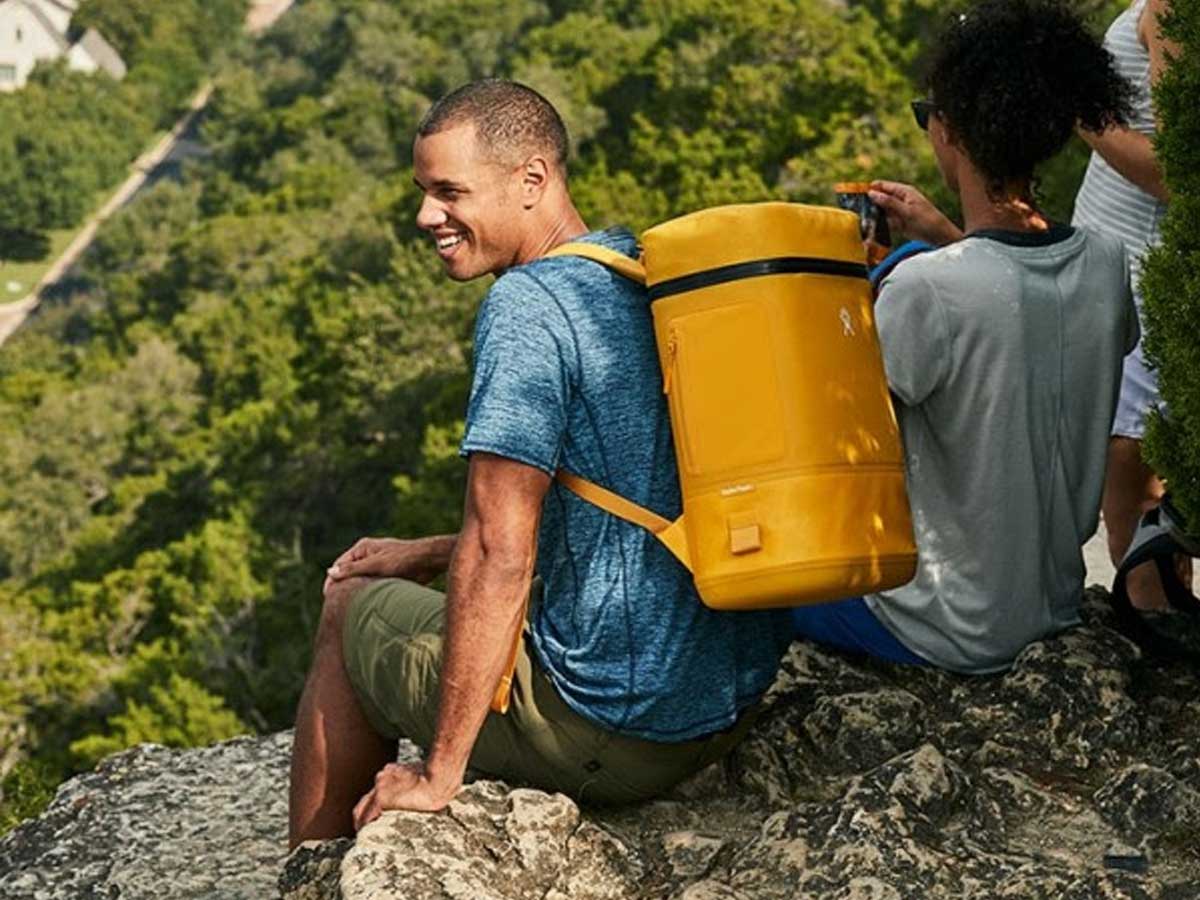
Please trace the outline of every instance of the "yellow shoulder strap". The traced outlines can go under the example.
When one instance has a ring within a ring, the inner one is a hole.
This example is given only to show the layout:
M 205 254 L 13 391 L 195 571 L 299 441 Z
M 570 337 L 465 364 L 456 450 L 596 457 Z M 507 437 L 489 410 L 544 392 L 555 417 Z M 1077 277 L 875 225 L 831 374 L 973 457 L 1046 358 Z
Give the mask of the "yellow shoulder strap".
M 585 500 L 618 517 L 636 524 L 657 535 L 668 528 L 671 523 L 666 519 L 617 494 L 565 470 L 560 469 L 556 474 L 557 481 Z
M 556 480 L 585 500 L 615 516 L 645 528 L 657 537 L 690 572 L 692 568 L 683 516 L 672 522 L 619 495 L 581 477 L 560 469 L 556 474 Z M 490 707 L 496 713 L 505 714 L 509 708 L 512 687 L 522 636 L 520 629 L 510 651 L 507 664 L 494 693 Z
M 560 469 L 555 476 L 559 482 L 585 500 L 617 517 L 644 528 L 654 534 L 691 572 L 691 565 L 683 517 L 672 522 L 617 494 L 576 475 Z M 639 284 L 646 284 L 646 271 L 641 261 L 632 259 L 619 252 L 596 244 L 584 242 L 569 242 L 553 249 L 546 256 L 578 256 L 598 263 Z
M 563 470 L 558 470 L 557 480 L 585 500 L 616 516 L 646 529 L 652 533 L 691 571 L 687 539 L 682 517 L 672 522 L 598 485 Z M 551 257 L 572 255 L 592 260 L 639 284 L 646 284 L 646 273 L 642 263 L 608 248 L 585 242 L 570 242 L 555 248 L 546 255 Z M 493 711 L 503 715 L 508 710 L 521 637 L 519 632 L 510 653 L 508 663 L 494 694 L 491 705 Z
M 683 516 L 672 522 L 617 494 L 574 474 L 561 469 L 556 474 L 556 480 L 583 499 L 619 518 L 640 526 L 651 532 L 691 571 L 691 565 Z
M 517 632 L 510 650 L 505 669 L 495 690 L 490 706 L 493 711 L 503 715 L 509 710 L 512 686 L 523 637 L 523 626 L 528 615 L 529 599 L 527 594 Z
M 598 263 L 639 284 L 645 284 L 646 280 L 645 268 L 639 260 L 635 260 L 617 251 L 595 244 L 584 242 L 569 242 L 553 249 L 545 255 L 549 257 L 566 256 L 576 256 L 588 259 Z

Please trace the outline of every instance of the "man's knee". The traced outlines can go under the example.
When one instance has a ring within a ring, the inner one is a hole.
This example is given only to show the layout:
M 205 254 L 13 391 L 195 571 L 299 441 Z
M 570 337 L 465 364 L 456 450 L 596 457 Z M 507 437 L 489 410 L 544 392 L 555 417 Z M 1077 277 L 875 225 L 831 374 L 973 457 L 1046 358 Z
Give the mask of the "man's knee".
M 324 639 L 341 641 L 350 606 L 355 596 L 373 581 L 368 578 L 358 577 L 329 582 L 323 591 L 323 603 L 320 623 L 318 631 L 318 641 Z

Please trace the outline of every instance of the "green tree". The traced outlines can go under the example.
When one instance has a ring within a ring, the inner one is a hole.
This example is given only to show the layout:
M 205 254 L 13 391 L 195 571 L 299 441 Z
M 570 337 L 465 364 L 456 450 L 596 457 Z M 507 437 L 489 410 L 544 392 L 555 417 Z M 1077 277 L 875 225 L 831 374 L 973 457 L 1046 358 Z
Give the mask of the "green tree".
M 1164 477 L 1194 530 L 1200 522 L 1200 387 L 1195 376 L 1200 369 L 1200 288 L 1196 275 L 1200 268 L 1200 115 L 1194 102 L 1200 83 L 1200 10 L 1195 5 L 1175 2 L 1164 32 L 1180 44 L 1180 55 L 1161 78 L 1154 95 L 1161 122 L 1161 131 L 1156 147 L 1171 195 L 1161 246 L 1150 253 L 1145 266 L 1142 285 L 1145 297 L 1146 351 L 1157 371 L 1165 408 L 1150 418 L 1145 451 L 1154 468 Z
M 172 674 L 166 684 L 151 688 L 149 703 L 130 701 L 124 710 L 110 720 L 110 733 L 90 736 L 72 742 L 71 751 L 83 765 L 91 766 L 107 755 L 137 744 L 151 742 L 176 747 L 200 746 L 229 738 L 246 732 L 247 728 L 224 705 L 221 699 L 212 695 L 199 685 L 177 674 Z
M 0 228 L 37 231 L 71 226 L 93 207 L 98 191 L 116 182 L 150 132 L 149 122 L 135 104 L 128 89 L 104 75 L 93 76 L 67 70 L 64 63 L 39 67 L 23 90 L 0 96 L 0 192 L 6 199 L 0 207 Z
M 130 67 L 125 80 L 118 83 L 102 73 L 90 74 L 69 71 L 64 62 L 38 66 L 24 89 L 0 97 L 0 235 L 75 226 L 96 204 L 99 192 L 115 185 L 156 128 L 172 121 L 214 61 L 239 35 L 248 4 L 243 0 L 84 0 L 71 21 L 75 33 L 94 27 L 113 41 Z

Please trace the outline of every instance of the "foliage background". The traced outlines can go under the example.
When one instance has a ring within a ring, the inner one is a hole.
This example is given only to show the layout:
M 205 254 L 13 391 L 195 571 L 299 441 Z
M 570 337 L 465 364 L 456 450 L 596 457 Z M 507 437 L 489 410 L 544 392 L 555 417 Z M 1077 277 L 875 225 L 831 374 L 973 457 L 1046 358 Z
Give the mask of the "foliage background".
M 919 94 L 919 52 L 944 10 L 936 0 L 466 0 L 307 0 L 253 46 L 230 41 L 202 133 L 213 155 L 178 183 L 161 183 L 108 225 L 84 263 L 85 295 L 46 311 L 0 351 L 0 774 L 6 773 L 0 829 L 35 811 L 58 780 L 119 749 L 147 739 L 182 746 L 290 725 L 319 608 L 321 572 L 331 558 L 362 534 L 414 535 L 456 528 L 464 471 L 455 453 L 465 403 L 472 311 L 485 286 L 449 283 L 411 223 L 418 201 L 410 174 L 410 134 L 430 100 L 470 78 L 499 73 L 531 83 L 561 107 L 574 138 L 573 183 L 577 203 L 593 227 L 622 222 L 638 229 L 702 205 L 772 198 L 828 203 L 833 182 L 879 175 L 914 182 L 948 202 L 907 102 Z M 114 143 L 114 160 L 185 94 L 179 72 L 198 78 L 225 30 L 154 18 L 153 0 L 88 0 L 79 15 L 111 33 L 136 67 L 120 87 L 52 71 L 2 115 L 59 85 L 70 105 L 73 91 L 114 94 L 112 110 L 80 127 L 87 140 Z M 1077 146 L 1044 173 L 1045 206 L 1065 219 L 1085 160 Z M 8 147 L 37 128 L 29 110 L 0 135 L 0 174 Z M 11 216 L 19 227 L 45 227 L 35 204 Z M 1093 2 L 1098 18 L 1112 14 L 1114 3 Z M 211 6 L 234 15 L 234 0 Z
M 156 130 L 170 124 L 224 47 L 238 32 L 246 12 L 247 0 L 83 0 L 71 23 L 73 35 L 95 26 L 123 57 L 129 72 L 120 83 L 101 73 L 93 75 L 68 70 L 65 62 L 37 67 L 23 91 L 0 94 L 0 262 L 15 256 L 30 234 L 75 225 L 93 208 L 98 192 L 121 180 L 127 165 Z
M 1143 283 L 1146 324 L 1145 344 L 1148 356 L 1159 371 L 1162 397 L 1171 414 L 1152 417 L 1146 438 L 1146 454 L 1157 471 L 1162 474 L 1189 523 L 1191 534 L 1200 533 L 1200 410 L 1200 345 L 1195 336 L 1200 333 L 1200 115 L 1195 98 L 1200 95 L 1200 7 L 1193 3 L 1174 3 L 1166 31 L 1180 44 L 1181 54 L 1159 83 L 1155 99 L 1163 125 L 1156 148 L 1173 198 L 1163 228 L 1163 244 L 1147 260 Z

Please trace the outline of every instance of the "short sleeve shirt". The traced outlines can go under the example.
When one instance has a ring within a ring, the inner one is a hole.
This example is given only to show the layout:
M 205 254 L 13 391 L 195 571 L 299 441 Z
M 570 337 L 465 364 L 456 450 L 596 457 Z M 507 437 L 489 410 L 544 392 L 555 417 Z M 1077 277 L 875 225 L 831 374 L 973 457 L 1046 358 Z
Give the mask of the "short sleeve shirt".
M 683 741 L 726 728 L 769 687 L 789 638 L 785 615 L 777 612 L 714 612 L 701 604 L 689 572 L 650 533 L 592 506 L 555 482 L 548 491 L 541 521 L 536 568 L 544 583 L 544 598 L 531 620 L 532 643 L 538 660 L 566 702 L 580 714 L 611 730 L 652 741 Z M 473 381 L 461 453 L 487 452 L 515 460 L 552 474 L 562 467 L 672 519 L 680 514 L 681 502 L 669 420 L 646 291 L 597 264 L 577 257 L 542 258 L 501 275 L 485 298 L 476 323 Z M 619 228 L 583 237 L 634 257 L 637 245 L 630 232 Z
M 908 490 L 918 551 L 917 576 L 908 585 L 866 598 L 874 614 L 905 646 L 942 667 L 965 672 L 989 672 L 1005 668 L 1025 645 L 1077 622 L 1085 575 L 1081 547 L 1096 528 L 1109 437 L 1124 358 L 1139 335 L 1123 249 L 1117 241 L 1085 229 L 1058 229 L 1039 239 L 1003 232 L 981 234 L 904 262 L 883 282 L 876 308 L 879 335 L 905 447 Z

